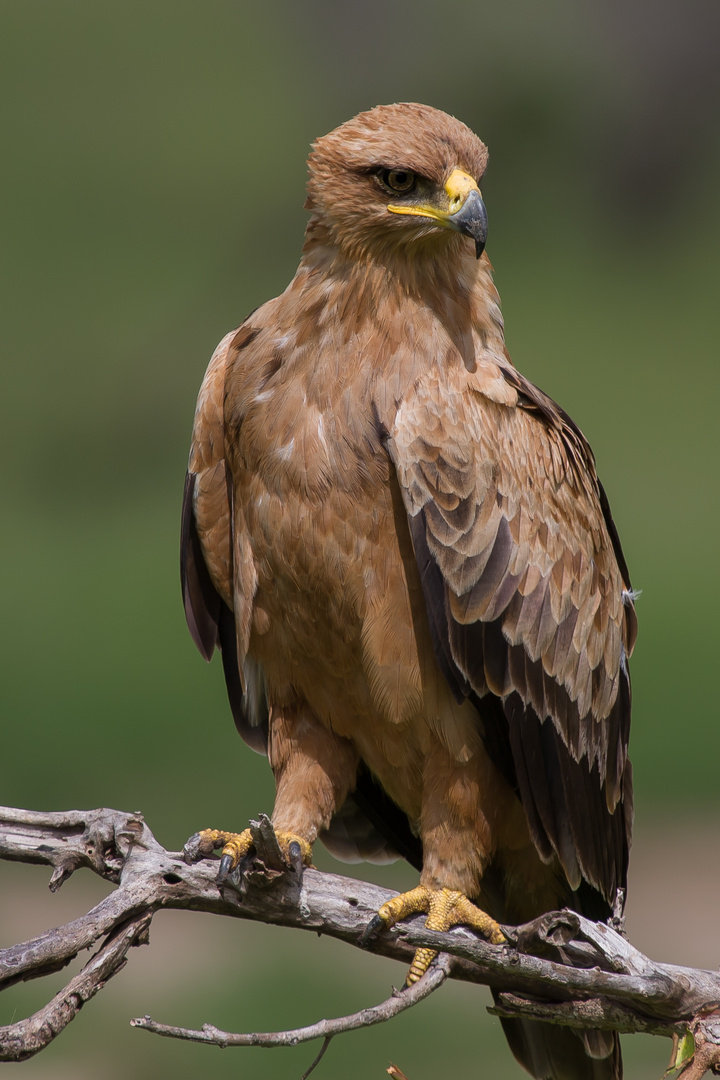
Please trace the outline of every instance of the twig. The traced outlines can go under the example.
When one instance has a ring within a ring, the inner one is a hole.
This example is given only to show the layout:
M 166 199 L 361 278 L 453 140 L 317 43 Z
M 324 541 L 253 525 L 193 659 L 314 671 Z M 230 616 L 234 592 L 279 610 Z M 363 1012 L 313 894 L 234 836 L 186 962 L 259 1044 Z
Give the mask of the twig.
M 320 1050 L 309 1067 L 300 1079 L 301 1080 L 308 1080 L 308 1078 L 320 1062 L 328 1049 L 331 1041 L 332 1036 L 326 1036 Z
M 319 1038 L 330 1039 L 339 1034 L 387 1021 L 423 1000 L 444 983 L 449 973 L 449 961 L 442 957 L 436 967 L 431 967 L 417 983 L 401 991 L 395 991 L 390 997 L 380 1004 L 349 1015 L 329 1020 L 324 1019 L 302 1028 L 268 1033 L 232 1033 L 223 1031 L 205 1023 L 200 1031 L 159 1023 L 147 1016 L 131 1020 L 132 1026 L 163 1036 L 215 1045 L 225 1048 L 231 1046 L 254 1046 L 269 1047 L 292 1046 Z

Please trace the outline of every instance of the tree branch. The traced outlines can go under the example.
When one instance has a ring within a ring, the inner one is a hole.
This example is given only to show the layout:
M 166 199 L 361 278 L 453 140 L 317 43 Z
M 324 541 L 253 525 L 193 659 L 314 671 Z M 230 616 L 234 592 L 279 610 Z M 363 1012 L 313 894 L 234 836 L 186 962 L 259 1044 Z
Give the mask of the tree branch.
M 32 1017 L 0 1029 L 0 1060 L 22 1060 L 41 1050 L 73 1019 L 80 1007 L 126 964 L 129 947 L 143 942 L 155 912 L 167 908 L 195 910 L 319 932 L 358 946 L 370 919 L 393 893 L 372 884 L 301 867 L 299 856 L 286 867 L 267 818 L 252 824 L 256 852 L 218 887 L 216 859 L 188 863 L 198 853 L 191 840 L 184 855 L 167 851 L 157 842 L 140 815 L 105 809 L 46 814 L 0 807 L 0 857 L 53 866 L 50 888 L 54 891 L 78 868 L 87 867 L 119 887 L 87 914 L 30 941 L 0 951 L 0 988 L 60 970 L 84 949 L 99 946 L 94 956 L 52 1001 Z M 445 955 L 420 983 L 350 1017 L 328 1020 L 294 1031 L 246 1035 L 221 1032 L 209 1025 L 196 1032 L 157 1023 L 149 1018 L 133 1021 L 135 1026 L 166 1035 L 222 1045 L 292 1045 L 311 1038 L 331 1039 L 337 1033 L 385 1020 L 422 999 L 449 976 L 491 986 L 500 993 L 494 1012 L 504 1016 L 526 1016 L 571 1026 L 694 1038 L 695 1054 L 682 1061 L 682 1080 L 695 1080 L 709 1070 L 720 1070 L 720 973 L 652 962 L 610 926 L 594 923 L 570 911 L 550 913 L 521 928 L 505 927 L 508 945 L 492 946 L 460 927 L 443 934 L 425 930 L 420 917 L 381 933 L 369 945 L 369 951 L 409 963 L 416 947 L 426 945 Z
M 147 1016 L 131 1020 L 132 1026 L 164 1036 L 216 1045 L 224 1048 L 231 1046 L 256 1046 L 265 1047 L 292 1046 L 319 1038 L 330 1039 L 339 1034 L 387 1021 L 423 1000 L 444 983 L 448 975 L 450 966 L 447 957 L 442 957 L 439 964 L 427 971 L 418 982 L 402 991 L 393 990 L 393 994 L 383 1003 L 349 1015 L 330 1020 L 321 1020 L 314 1024 L 297 1029 L 268 1033 L 255 1033 L 241 1034 L 222 1031 L 207 1023 L 201 1030 L 194 1030 L 158 1023 Z

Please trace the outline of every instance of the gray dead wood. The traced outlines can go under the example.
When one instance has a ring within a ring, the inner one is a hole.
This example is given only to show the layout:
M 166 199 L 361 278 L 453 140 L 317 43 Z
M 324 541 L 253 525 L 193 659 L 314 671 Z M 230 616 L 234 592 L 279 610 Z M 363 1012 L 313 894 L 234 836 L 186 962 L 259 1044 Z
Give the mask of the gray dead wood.
M 0 950 L 0 988 L 60 970 L 83 950 L 98 947 L 88 963 L 45 1007 L 26 1019 L 0 1029 L 0 1061 L 22 1061 L 45 1047 L 103 985 L 125 965 L 130 947 L 145 942 L 153 915 L 163 909 L 187 909 L 315 931 L 358 946 L 370 919 L 394 893 L 369 883 L 300 867 L 299 855 L 287 867 L 267 818 L 251 825 L 257 851 L 219 887 L 216 880 L 218 859 L 189 862 L 197 852 L 190 841 L 184 854 L 165 851 L 139 815 L 105 809 L 50 814 L 0 807 L 0 858 L 52 865 L 51 890 L 55 891 L 75 870 L 86 866 L 118 888 L 86 914 L 27 942 Z M 325 1038 L 323 1048 L 336 1033 L 383 1020 L 421 999 L 450 977 L 488 985 L 500 992 L 494 1011 L 503 1016 L 527 1016 L 571 1026 L 647 1033 L 694 1040 L 695 1054 L 684 1061 L 679 1076 L 684 1080 L 696 1080 L 709 1071 L 720 1071 L 720 973 L 653 962 L 637 950 L 616 929 L 589 921 L 571 911 L 552 912 L 520 928 L 505 927 L 509 944 L 495 947 L 460 928 L 444 934 L 425 930 L 420 917 L 378 935 L 368 950 L 408 964 L 417 946 L 431 946 L 441 954 L 438 964 L 417 986 L 363 1012 L 290 1032 L 242 1035 L 219 1031 L 210 1025 L 195 1033 L 142 1017 L 134 1025 L 162 1034 L 220 1045 L 291 1045 L 309 1038 Z

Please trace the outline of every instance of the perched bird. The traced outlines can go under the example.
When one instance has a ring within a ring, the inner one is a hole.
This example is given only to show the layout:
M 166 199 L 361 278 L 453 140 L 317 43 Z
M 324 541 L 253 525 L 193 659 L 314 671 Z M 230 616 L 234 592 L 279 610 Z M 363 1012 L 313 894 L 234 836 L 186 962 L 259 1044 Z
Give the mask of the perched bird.
M 487 218 L 479 187 L 488 160 L 485 146 L 462 122 L 422 104 L 396 104 L 365 111 L 315 143 L 309 159 L 308 224 L 300 265 L 288 288 L 224 338 L 210 361 L 197 403 L 183 515 L 182 574 L 188 624 L 203 657 L 220 647 L 234 720 L 247 743 L 267 754 L 277 782 L 273 821 L 282 847 L 297 841 L 307 864 L 317 837 L 342 858 L 381 860 L 403 855 L 420 870 L 420 885 L 380 908 L 381 925 L 424 911 L 435 930 L 463 922 L 501 943 L 502 929 L 564 905 L 601 920 L 623 904 L 632 818 L 631 773 L 627 755 L 630 715 L 628 660 L 636 635 L 633 594 L 615 526 L 586 440 L 567 414 L 515 369 L 506 350 L 499 301 L 485 249 Z M 615 1080 L 623 1073 L 617 1036 L 512 1019 L 504 1027 L 517 1059 L 537 1078 Z M 222 873 L 250 850 L 250 834 L 205 830 L 202 850 L 223 846 Z M 420 977 L 433 954 L 419 951 L 408 980 Z

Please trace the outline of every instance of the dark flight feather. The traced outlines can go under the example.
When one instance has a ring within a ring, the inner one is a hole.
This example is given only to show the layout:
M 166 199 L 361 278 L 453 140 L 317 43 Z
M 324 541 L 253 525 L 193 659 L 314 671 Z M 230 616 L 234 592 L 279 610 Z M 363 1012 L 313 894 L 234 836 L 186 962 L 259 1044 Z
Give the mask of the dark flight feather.
M 194 642 L 205 660 L 210 661 L 218 641 L 218 626 L 222 602 L 211 581 L 205 562 L 195 522 L 193 505 L 196 477 L 194 473 L 188 471 L 185 482 L 181 521 L 181 583 L 187 623 Z

